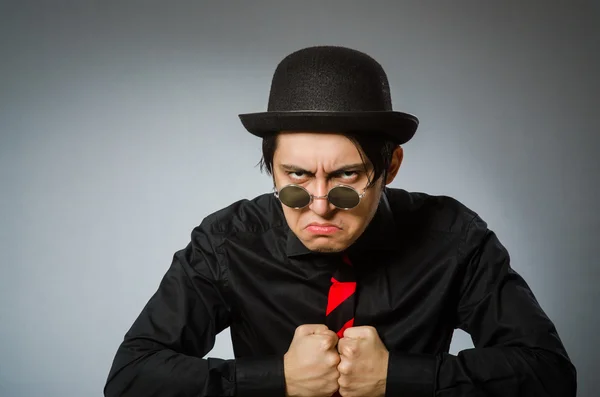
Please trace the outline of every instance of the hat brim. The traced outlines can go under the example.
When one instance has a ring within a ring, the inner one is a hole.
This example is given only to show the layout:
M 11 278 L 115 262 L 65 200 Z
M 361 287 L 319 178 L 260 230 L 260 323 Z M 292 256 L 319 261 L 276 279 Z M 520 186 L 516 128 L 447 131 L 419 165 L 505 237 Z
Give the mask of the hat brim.
M 261 138 L 282 131 L 331 132 L 345 133 L 343 132 L 383 133 L 400 145 L 409 141 L 415 135 L 419 122 L 415 116 L 405 113 L 394 111 L 346 112 L 303 111 L 281 112 L 271 112 L 239 114 L 239 118 L 246 130 L 252 134 Z

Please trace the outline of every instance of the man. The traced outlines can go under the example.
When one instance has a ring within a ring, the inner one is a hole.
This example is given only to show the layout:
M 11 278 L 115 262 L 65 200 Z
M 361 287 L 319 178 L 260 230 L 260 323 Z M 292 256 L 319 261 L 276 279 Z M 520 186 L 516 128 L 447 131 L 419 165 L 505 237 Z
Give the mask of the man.
M 274 192 L 234 203 L 204 219 L 192 232 L 190 244 L 176 254 L 159 287 L 124 338 L 116 354 L 105 388 L 105 396 L 173 397 L 178 396 L 399 396 L 413 397 L 504 396 L 576 396 L 576 373 L 555 329 L 523 279 L 511 268 L 509 255 L 484 220 L 453 198 L 415 193 L 388 187 L 396 176 L 403 159 L 402 145 L 411 139 L 419 123 L 414 116 L 392 110 L 387 76 L 379 63 L 366 54 L 348 48 L 321 46 L 302 49 L 287 56 L 278 66 L 273 77 L 267 113 L 239 115 L 246 130 L 263 139 L 262 165 L 273 178 Z M 214 345 L 215 335 L 230 326 L 235 359 L 204 358 Z M 447 353 L 453 333 L 457 327 L 471 334 L 475 346 L 454 356 Z

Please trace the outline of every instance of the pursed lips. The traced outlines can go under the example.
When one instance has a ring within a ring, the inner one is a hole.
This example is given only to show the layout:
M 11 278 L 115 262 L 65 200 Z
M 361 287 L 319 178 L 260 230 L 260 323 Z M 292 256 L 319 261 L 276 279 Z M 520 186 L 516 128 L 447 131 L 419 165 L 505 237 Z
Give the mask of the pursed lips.
M 342 230 L 340 227 L 334 224 L 330 223 L 324 223 L 314 222 L 307 225 L 305 229 L 312 233 L 319 234 L 331 234 L 336 232 Z

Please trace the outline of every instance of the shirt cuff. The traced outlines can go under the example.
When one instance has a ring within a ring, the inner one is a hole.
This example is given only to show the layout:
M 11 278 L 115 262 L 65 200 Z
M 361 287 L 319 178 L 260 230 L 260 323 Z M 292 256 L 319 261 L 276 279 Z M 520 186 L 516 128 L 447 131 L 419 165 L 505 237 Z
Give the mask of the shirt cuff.
M 436 367 L 436 359 L 434 355 L 390 352 L 389 355 L 385 397 L 400 396 L 423 397 L 433 397 Z
M 283 356 L 279 357 L 271 356 L 262 358 L 250 357 L 241 357 L 236 359 L 236 396 L 247 396 L 276 397 L 285 396 L 285 392 L 286 388 L 283 361 Z

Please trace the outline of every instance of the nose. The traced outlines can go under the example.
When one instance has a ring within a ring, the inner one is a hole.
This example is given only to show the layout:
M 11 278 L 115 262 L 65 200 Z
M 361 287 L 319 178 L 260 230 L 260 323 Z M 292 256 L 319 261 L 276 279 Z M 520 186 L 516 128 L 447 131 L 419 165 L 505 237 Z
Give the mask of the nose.
M 325 197 L 328 192 L 328 186 L 326 181 L 316 181 L 314 190 L 315 189 L 312 193 L 314 196 L 313 200 L 309 207 L 313 212 L 320 216 L 325 217 L 332 211 L 336 208 L 329 202 L 329 200 Z

